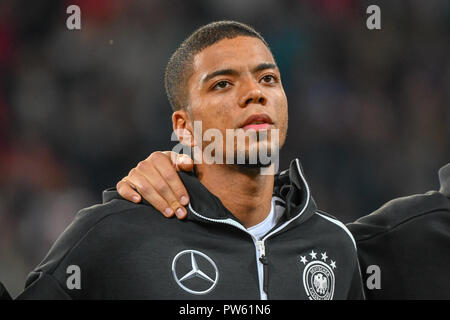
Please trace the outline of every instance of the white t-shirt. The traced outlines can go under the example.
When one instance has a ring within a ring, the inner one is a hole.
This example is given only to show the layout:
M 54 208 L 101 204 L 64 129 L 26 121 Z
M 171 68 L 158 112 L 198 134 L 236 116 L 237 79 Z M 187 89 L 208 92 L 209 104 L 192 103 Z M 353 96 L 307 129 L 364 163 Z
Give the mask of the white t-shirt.
M 254 236 L 259 240 L 276 225 L 283 214 L 285 209 L 283 206 L 275 204 L 275 199 L 277 198 L 272 198 L 270 211 L 267 217 L 263 221 L 258 224 L 247 229 L 249 233 L 250 233 Z

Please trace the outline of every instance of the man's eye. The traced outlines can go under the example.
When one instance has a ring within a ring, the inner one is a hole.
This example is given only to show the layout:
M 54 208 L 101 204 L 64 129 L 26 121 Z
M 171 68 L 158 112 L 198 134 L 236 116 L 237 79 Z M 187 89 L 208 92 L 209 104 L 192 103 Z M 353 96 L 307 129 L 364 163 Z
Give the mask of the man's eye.
M 270 74 L 267 74 L 269 75 L 264 75 L 266 76 L 262 77 L 262 81 L 266 83 L 271 83 L 276 82 L 276 80 L 274 76 Z
M 268 83 L 272 83 L 276 82 L 276 78 L 272 75 L 265 75 L 262 79 L 263 82 Z
M 219 82 L 213 86 L 213 89 L 224 89 L 228 87 L 230 85 L 229 82 L 225 81 L 221 81 Z

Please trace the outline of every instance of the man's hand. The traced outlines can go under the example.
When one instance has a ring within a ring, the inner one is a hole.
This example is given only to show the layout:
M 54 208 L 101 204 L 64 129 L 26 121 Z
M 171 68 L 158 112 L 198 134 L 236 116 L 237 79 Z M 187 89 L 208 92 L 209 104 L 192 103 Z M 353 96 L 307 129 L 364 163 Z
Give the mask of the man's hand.
M 184 207 L 189 203 L 189 197 L 183 183 L 179 177 L 176 171 L 191 171 L 194 165 L 193 160 L 188 156 L 167 151 L 163 152 L 156 151 L 152 153 L 148 158 L 143 161 L 139 162 L 137 166 L 131 170 L 127 176 L 117 183 L 116 188 L 120 195 L 126 199 L 133 202 L 138 203 L 142 200 L 141 195 L 158 210 L 167 217 L 171 217 L 175 214 L 179 219 L 185 219 L 187 212 Z

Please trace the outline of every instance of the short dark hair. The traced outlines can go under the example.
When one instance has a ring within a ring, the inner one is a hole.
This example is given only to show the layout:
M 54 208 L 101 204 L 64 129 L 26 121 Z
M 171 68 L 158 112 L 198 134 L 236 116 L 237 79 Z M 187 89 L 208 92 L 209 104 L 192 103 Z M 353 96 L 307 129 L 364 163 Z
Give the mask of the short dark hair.
M 182 43 L 169 59 L 165 74 L 165 86 L 167 95 L 170 103 L 174 111 L 179 110 L 187 106 L 189 99 L 187 87 L 187 82 L 192 72 L 192 64 L 195 55 L 208 47 L 225 38 L 232 39 L 238 36 L 246 36 L 258 38 L 270 49 L 268 45 L 262 36 L 250 26 L 234 21 L 216 21 L 201 27 L 195 31 L 186 39 Z

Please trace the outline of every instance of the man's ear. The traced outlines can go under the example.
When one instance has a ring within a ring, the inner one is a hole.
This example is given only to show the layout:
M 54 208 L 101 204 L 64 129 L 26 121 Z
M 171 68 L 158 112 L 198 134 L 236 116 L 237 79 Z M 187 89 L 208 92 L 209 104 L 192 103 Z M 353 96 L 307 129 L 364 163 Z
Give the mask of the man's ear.
M 190 147 L 194 147 L 194 133 L 191 120 L 188 113 L 185 109 L 176 110 L 172 115 L 173 130 L 177 136 L 179 141 L 183 144 Z

